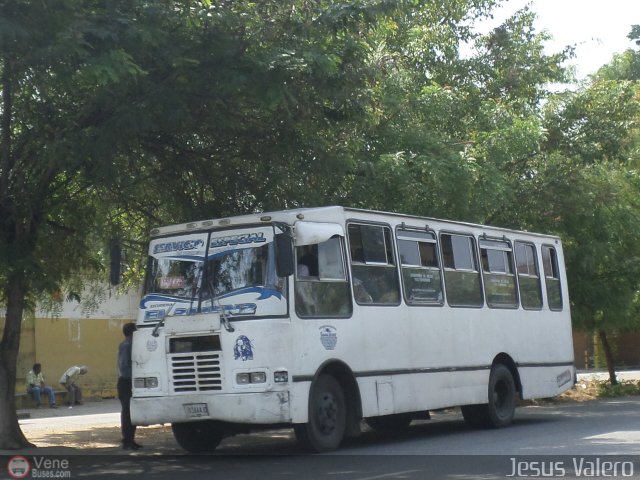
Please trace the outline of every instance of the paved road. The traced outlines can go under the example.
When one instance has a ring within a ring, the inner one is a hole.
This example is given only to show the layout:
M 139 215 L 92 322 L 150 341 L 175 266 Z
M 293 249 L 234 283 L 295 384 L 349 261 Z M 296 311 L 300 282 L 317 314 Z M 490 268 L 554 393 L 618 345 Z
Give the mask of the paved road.
M 44 448 L 20 453 L 33 463 L 38 458 L 68 459 L 67 466 L 73 477 L 82 476 L 93 478 L 130 478 L 134 475 L 157 479 L 168 479 L 187 474 L 190 480 L 215 478 L 236 479 L 252 478 L 269 479 L 292 477 L 335 480 L 420 479 L 443 478 L 457 480 L 471 478 L 504 478 L 515 472 L 523 477 L 539 473 L 551 473 L 553 477 L 583 478 L 604 478 L 609 472 L 602 470 L 602 465 L 618 468 L 618 478 L 640 478 L 640 397 L 623 398 L 588 402 L 524 407 L 519 409 L 513 426 L 499 430 L 473 430 L 468 428 L 457 411 L 437 412 L 430 421 L 417 422 L 401 434 L 390 436 L 367 431 L 358 439 L 350 441 L 337 452 L 327 455 L 306 456 L 299 448 L 289 429 L 232 437 L 223 442 L 216 454 L 209 456 L 186 456 L 175 444 L 168 429 L 156 430 L 156 443 L 145 442 L 145 449 L 125 456 L 113 445 L 88 449 L 74 448 Z M 67 416 L 63 420 L 70 425 L 85 423 L 99 429 L 117 424 L 117 412 Z M 34 424 L 63 421 L 60 417 L 23 420 L 23 429 Z

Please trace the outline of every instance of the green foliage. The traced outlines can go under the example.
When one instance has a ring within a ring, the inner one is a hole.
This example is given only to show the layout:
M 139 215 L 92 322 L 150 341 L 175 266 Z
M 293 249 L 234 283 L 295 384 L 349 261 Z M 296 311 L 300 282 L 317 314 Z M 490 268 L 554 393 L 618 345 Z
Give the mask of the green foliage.
M 613 398 L 627 396 L 635 396 L 640 395 L 640 381 L 622 380 L 616 385 L 611 385 L 611 383 L 603 381 L 598 382 L 598 398 Z
M 573 55 L 570 47 L 553 56 L 544 52 L 548 34 L 534 30 L 534 13 L 527 6 L 487 35 L 474 34 L 473 23 L 491 14 L 497 0 L 317 1 L 169 1 L 155 2 L 54 0 L 40 4 L 24 1 L 5 2 L 0 8 L 0 64 L 2 100 L 0 111 L 0 293 L 7 299 L 10 285 L 20 285 L 26 294 L 79 295 L 76 274 L 105 276 L 107 241 L 119 237 L 126 248 L 125 284 L 135 285 L 144 270 L 144 243 L 152 225 L 266 210 L 335 203 L 487 223 L 560 234 L 565 241 L 575 325 L 588 329 L 609 325 L 624 328 L 636 325 L 639 220 L 638 53 L 630 50 L 621 54 L 577 91 L 550 95 L 547 86 L 570 78 L 562 63 Z M 629 38 L 639 38 L 637 25 Z

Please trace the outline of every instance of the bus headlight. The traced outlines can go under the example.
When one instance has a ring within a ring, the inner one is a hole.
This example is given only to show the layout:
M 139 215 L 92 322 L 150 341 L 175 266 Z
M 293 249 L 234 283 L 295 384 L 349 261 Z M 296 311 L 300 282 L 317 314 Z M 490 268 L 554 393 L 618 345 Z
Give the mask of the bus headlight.
M 134 388 L 158 388 L 158 377 L 138 377 L 134 379 L 133 384 Z
M 262 371 L 257 372 L 244 372 L 236 374 L 236 384 L 240 385 L 259 384 L 266 383 L 267 379 L 266 372 Z
M 265 383 L 266 381 L 266 373 L 264 372 L 252 372 L 251 375 L 251 383 Z

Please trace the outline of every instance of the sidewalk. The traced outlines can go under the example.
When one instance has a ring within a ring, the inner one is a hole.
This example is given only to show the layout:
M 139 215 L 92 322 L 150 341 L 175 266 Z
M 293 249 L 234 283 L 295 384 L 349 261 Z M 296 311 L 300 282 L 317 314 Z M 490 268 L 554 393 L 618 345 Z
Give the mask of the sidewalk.
M 609 381 L 609 372 L 606 370 L 588 370 L 586 371 L 578 371 L 577 374 L 578 380 L 592 380 Z M 640 370 L 617 370 L 616 375 L 618 381 L 640 381 Z
M 120 429 L 120 402 L 116 399 L 86 401 L 82 406 L 75 406 L 71 409 L 65 406 L 60 406 L 56 409 L 47 408 L 19 410 L 18 414 L 28 414 L 30 418 L 24 418 L 19 421 L 22 430 L 27 439 L 38 448 L 21 450 L 20 454 L 60 454 L 69 455 L 100 454 L 124 454 L 120 447 L 121 436 Z M 147 454 L 168 453 L 182 453 L 173 439 L 170 425 L 163 426 L 139 427 L 135 439 L 146 447 L 139 452 Z
M 111 414 L 120 412 L 120 404 L 118 399 L 99 399 L 97 400 L 87 400 L 84 404 L 70 408 L 65 405 L 59 405 L 57 409 L 52 409 L 45 406 L 39 409 L 33 408 L 17 410 L 19 415 L 27 415 L 26 419 L 37 419 L 63 417 L 70 417 L 100 414 Z

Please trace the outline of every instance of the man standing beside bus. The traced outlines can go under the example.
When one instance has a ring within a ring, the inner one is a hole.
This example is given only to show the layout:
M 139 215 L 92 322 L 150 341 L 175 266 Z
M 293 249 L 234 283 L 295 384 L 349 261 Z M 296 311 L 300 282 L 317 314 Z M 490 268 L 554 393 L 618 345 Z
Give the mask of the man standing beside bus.
M 135 323 L 128 323 L 123 326 L 123 333 L 125 337 L 119 346 L 118 353 L 118 378 L 117 387 L 118 395 L 121 405 L 121 421 L 122 443 L 122 448 L 126 450 L 137 450 L 143 447 L 134 441 L 136 428 L 132 423 L 130 413 L 130 402 L 132 395 L 132 340 L 134 331 L 137 329 Z

